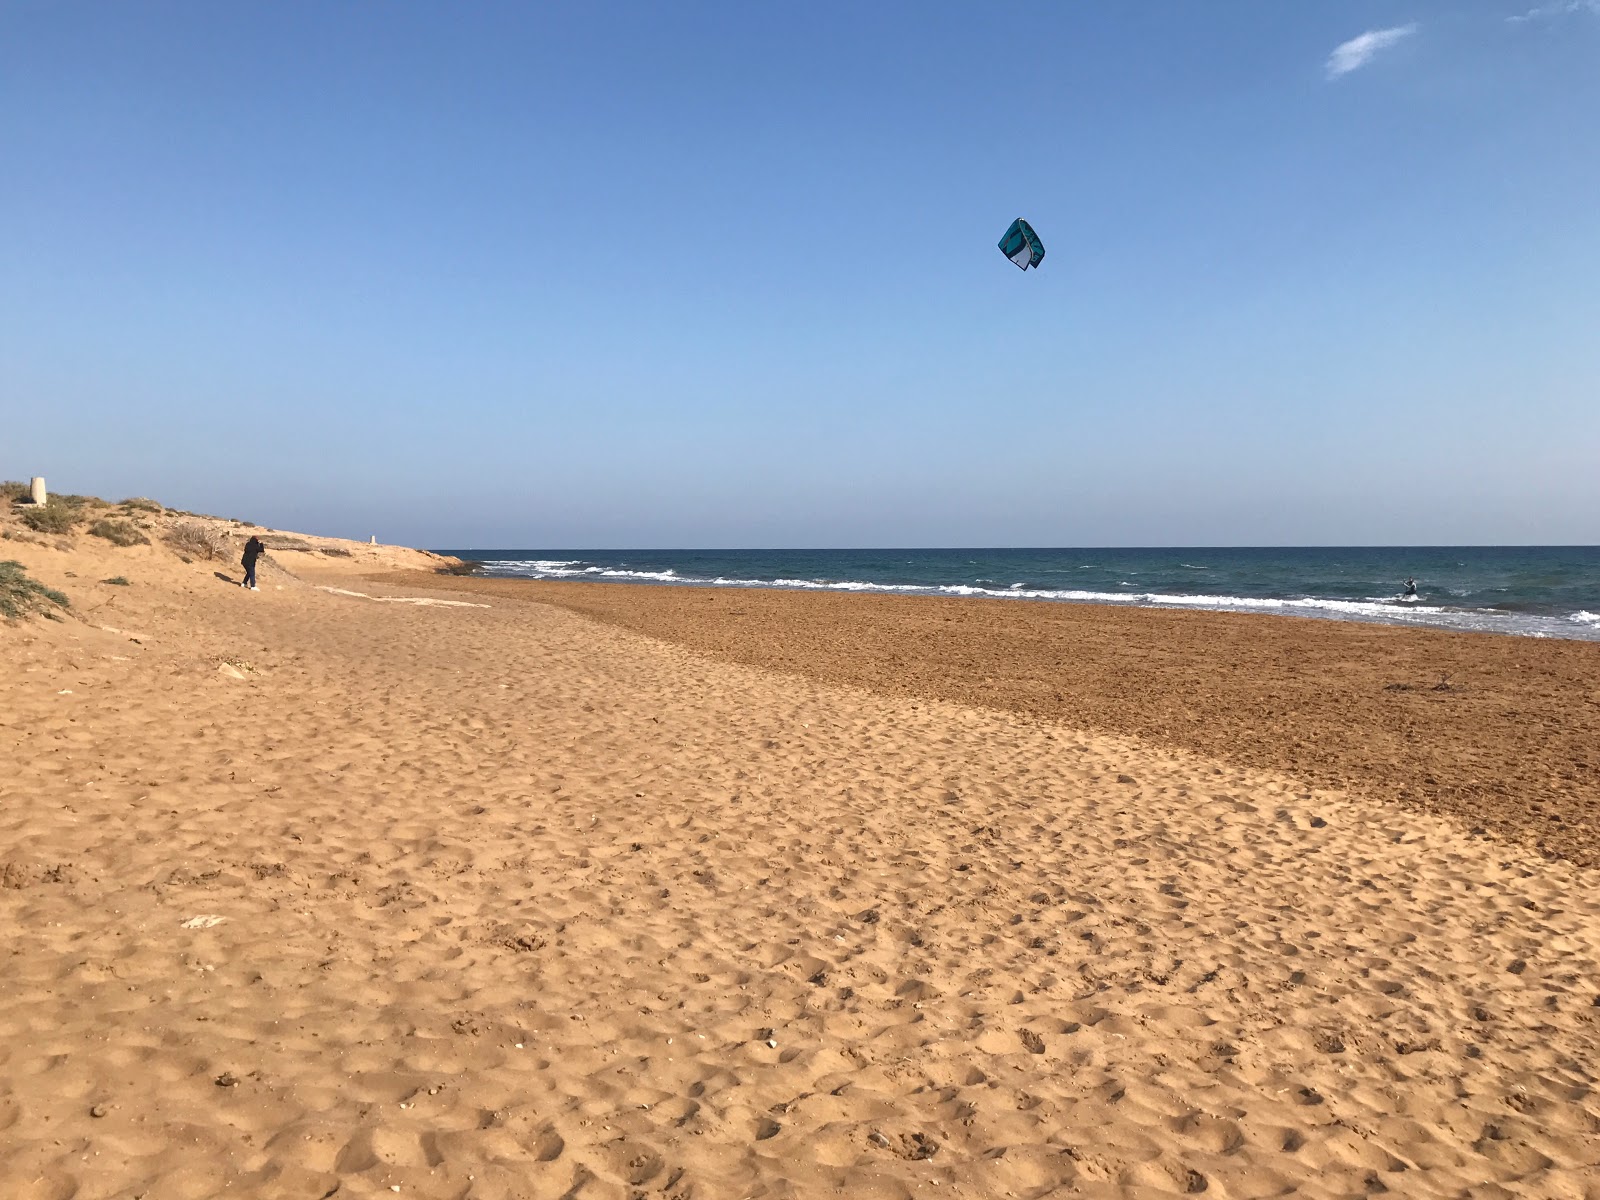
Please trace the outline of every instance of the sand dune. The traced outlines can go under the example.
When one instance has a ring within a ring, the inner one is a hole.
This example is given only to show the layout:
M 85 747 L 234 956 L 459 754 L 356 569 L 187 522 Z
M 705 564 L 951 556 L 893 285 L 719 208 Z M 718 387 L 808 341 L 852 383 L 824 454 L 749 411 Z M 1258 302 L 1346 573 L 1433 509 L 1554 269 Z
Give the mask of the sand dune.
M 0 976 L 0 1197 L 608 1197 L 1358 1195 L 1600 1197 L 1600 907 L 1593 873 L 1431 816 L 1177 749 L 923 696 L 900 696 L 766 671 L 508 596 L 475 608 L 376 603 L 318 585 L 377 596 L 459 598 L 457 593 L 360 581 L 361 563 L 289 561 L 251 595 L 153 547 L 114 552 L 130 588 L 91 584 L 110 559 L 28 546 L 26 564 L 47 582 L 76 587 L 88 621 L 0 628 L 0 916 L 8 933 Z

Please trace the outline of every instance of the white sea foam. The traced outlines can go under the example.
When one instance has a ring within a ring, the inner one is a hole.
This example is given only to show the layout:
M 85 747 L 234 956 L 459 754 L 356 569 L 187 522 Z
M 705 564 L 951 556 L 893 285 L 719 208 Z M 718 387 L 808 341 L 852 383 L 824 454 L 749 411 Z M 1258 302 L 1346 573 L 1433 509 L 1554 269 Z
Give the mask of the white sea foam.
M 1569 615 L 1568 619 L 1581 625 L 1600 627 L 1600 613 L 1584 610 L 1580 610 Z
M 489 564 L 494 572 L 541 578 L 553 578 L 586 576 L 602 578 L 634 579 L 664 582 L 680 582 L 677 572 L 670 568 L 659 571 L 639 571 L 595 565 L 584 565 L 584 560 L 497 560 Z M 704 582 L 696 579 L 689 582 Z
M 491 560 L 487 564 L 493 571 L 522 575 L 532 574 L 537 576 L 558 575 L 574 575 L 583 573 L 572 568 L 581 566 L 581 560 Z

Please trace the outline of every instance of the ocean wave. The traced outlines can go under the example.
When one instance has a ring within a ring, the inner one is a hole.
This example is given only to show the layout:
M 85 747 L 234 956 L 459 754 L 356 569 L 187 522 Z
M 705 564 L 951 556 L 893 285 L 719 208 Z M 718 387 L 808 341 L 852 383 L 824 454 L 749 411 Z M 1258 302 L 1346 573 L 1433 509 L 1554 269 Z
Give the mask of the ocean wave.
M 1582 625 L 1600 627 L 1600 613 L 1593 612 L 1586 610 L 1580 610 L 1570 614 L 1567 619 Z
M 656 571 L 642 571 L 596 565 L 582 560 L 499 560 L 485 564 L 495 573 L 542 578 L 583 577 L 651 580 L 661 582 L 710 582 L 702 580 L 680 578 L 673 568 Z

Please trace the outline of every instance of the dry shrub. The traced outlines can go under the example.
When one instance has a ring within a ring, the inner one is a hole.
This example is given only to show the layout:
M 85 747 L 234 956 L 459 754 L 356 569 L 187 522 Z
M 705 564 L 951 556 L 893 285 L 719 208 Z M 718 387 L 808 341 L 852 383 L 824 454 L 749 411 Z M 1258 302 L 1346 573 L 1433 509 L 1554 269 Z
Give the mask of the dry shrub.
M 166 543 L 181 554 L 205 560 L 221 560 L 227 556 L 229 544 L 226 539 L 213 529 L 196 521 L 186 521 L 173 526 L 164 537 Z
M 60 498 L 52 497 L 43 505 L 28 506 L 20 510 L 21 520 L 32 530 L 43 533 L 68 534 L 82 518 L 79 506 L 71 504 Z
M 124 547 L 149 543 L 149 539 L 129 522 L 125 520 L 109 519 L 100 519 L 90 526 L 88 533 L 108 540 L 116 545 Z
M 0 502 L 9 502 L 14 503 L 30 495 L 31 491 L 29 484 L 19 481 L 0 481 Z
M 161 504 L 147 498 L 135 497 L 121 501 L 121 507 L 128 510 L 156 513 L 164 512 L 164 508 Z
M 436 573 L 443 575 L 462 576 L 469 576 L 480 570 L 483 564 L 479 561 L 465 560 L 436 567 Z

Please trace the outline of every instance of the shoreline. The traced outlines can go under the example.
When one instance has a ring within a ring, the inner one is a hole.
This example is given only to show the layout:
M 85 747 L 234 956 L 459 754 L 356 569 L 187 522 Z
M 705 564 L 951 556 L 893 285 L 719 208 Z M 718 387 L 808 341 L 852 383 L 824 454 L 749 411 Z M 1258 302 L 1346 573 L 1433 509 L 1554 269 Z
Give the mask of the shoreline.
M 1141 739 L 1451 817 L 1465 828 L 1515 838 L 1547 854 L 1600 866 L 1600 644 L 1573 639 L 1540 639 L 1272 615 L 1082 604 L 1016 604 L 1004 600 L 742 588 L 723 589 L 463 576 L 440 579 L 436 587 L 550 604 L 732 661 L 893 695 L 935 698 Z
M 793 550 L 451 551 L 454 555 L 476 562 L 487 577 L 543 581 L 602 582 L 691 587 L 1019 600 L 1295 616 L 1455 631 L 1600 642 L 1600 547 L 1305 547 L 1184 550 L 1124 548 L 1083 549 Z M 1426 575 L 1417 598 L 1406 599 L 1399 581 L 1419 572 Z
M 1396 607 L 1392 614 L 1351 614 L 1334 606 L 1346 602 L 1302 599 L 1239 597 L 1218 598 L 1201 596 L 1155 600 L 1142 596 L 1065 597 L 1020 591 L 967 588 L 963 586 L 875 585 L 865 586 L 808 582 L 789 584 L 772 581 L 737 581 L 689 579 L 566 579 L 476 571 L 473 577 L 535 583 L 592 583 L 596 586 L 683 588 L 716 591 L 761 590 L 805 594 L 881 595 L 931 599 L 970 600 L 1099 607 L 1117 609 L 1213 613 L 1372 625 L 1464 635 L 1600 643 L 1600 626 L 1570 625 L 1571 619 L 1544 613 L 1515 614 L 1550 624 L 1541 630 L 1469 628 L 1408 618 L 1409 610 Z M 1419 614 L 1437 610 L 1476 616 L 1485 611 L 1431 606 L 1417 610 Z

